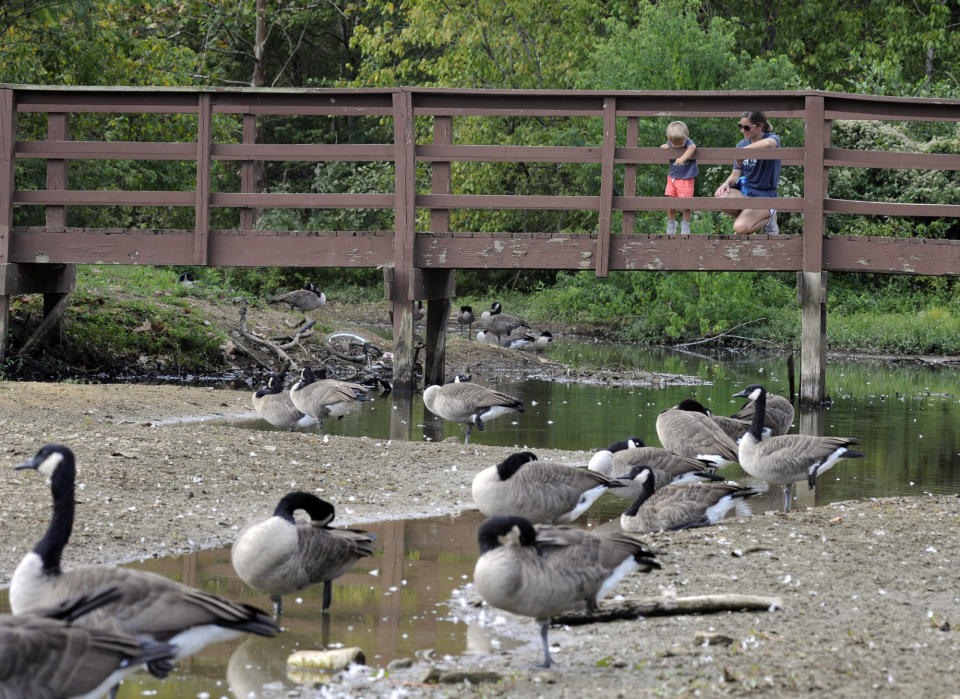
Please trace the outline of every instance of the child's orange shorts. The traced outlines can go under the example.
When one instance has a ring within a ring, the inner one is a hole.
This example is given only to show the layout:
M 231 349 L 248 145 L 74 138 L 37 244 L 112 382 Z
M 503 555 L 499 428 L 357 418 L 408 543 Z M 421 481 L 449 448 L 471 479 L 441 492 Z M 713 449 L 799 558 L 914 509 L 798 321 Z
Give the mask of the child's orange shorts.
M 679 179 L 668 176 L 665 193 L 666 196 L 675 197 L 694 197 L 694 179 Z

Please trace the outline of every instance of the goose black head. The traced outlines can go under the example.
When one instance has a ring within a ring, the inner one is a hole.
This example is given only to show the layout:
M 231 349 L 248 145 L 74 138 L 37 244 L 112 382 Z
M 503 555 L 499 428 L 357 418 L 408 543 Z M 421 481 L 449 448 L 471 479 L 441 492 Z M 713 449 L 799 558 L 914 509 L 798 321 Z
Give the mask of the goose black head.
M 531 452 L 518 452 L 510 456 L 502 462 L 496 467 L 499 476 L 502 481 L 506 481 L 518 471 L 526 464 L 532 461 L 536 461 L 537 457 Z
M 283 382 L 282 378 L 279 374 L 273 373 L 268 376 L 267 386 L 258 390 L 256 394 L 258 398 L 262 397 L 266 395 L 278 394 L 283 391 Z
M 310 493 L 299 491 L 293 491 L 282 497 L 275 509 L 273 515 L 293 523 L 295 522 L 294 514 L 296 510 L 305 510 L 310 517 L 312 525 L 316 527 L 325 527 L 333 520 L 335 513 L 334 506 L 328 502 Z
M 33 457 L 14 466 L 14 470 L 34 469 L 52 481 L 56 478 L 61 479 L 67 476 L 72 483 L 75 472 L 75 458 L 72 450 L 65 446 L 56 444 L 47 444 L 35 453 Z
M 697 401 L 691 398 L 687 398 L 680 402 L 676 407 L 676 409 L 690 412 L 698 412 L 709 416 L 711 413 L 707 408 Z
M 617 477 L 619 479 L 636 481 L 638 483 L 644 483 L 648 481 L 653 481 L 654 477 L 652 471 L 648 465 L 635 465 L 628 472 Z
M 460 308 L 461 313 L 470 314 L 472 314 L 472 307 L 468 305 L 461 305 Z
M 453 379 L 452 383 L 467 383 L 472 381 L 472 375 L 468 374 L 457 374 Z
M 628 438 L 612 443 L 607 449 L 608 452 L 614 453 L 632 448 L 640 448 L 645 446 L 644 441 L 638 437 L 628 437 Z
M 488 517 L 481 525 L 478 531 L 478 544 L 481 555 L 498 547 L 509 544 L 524 546 L 536 546 L 536 532 L 532 524 L 525 518 L 514 516 L 500 516 Z
M 733 397 L 744 397 L 750 400 L 756 400 L 760 394 L 766 392 L 763 386 L 756 384 L 751 384 L 739 392 L 733 394 Z
M 502 312 L 502 304 L 498 301 L 492 303 L 489 311 L 491 315 L 495 315 Z

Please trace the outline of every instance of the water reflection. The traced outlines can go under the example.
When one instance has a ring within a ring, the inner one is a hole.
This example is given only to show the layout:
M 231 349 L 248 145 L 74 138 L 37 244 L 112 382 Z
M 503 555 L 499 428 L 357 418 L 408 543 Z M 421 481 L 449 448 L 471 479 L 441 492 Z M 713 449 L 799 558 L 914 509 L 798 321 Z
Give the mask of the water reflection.
M 797 483 L 795 507 L 868 497 L 953 492 L 960 489 L 960 373 L 955 366 L 830 359 L 825 385 L 833 403 L 828 407 L 797 411 L 793 432 L 858 437 L 865 459 L 842 461 L 823 477 L 815 494 L 803 483 Z M 689 396 L 695 398 L 717 414 L 732 415 L 743 402 L 731 395 L 751 383 L 763 383 L 771 392 L 790 395 L 786 358 L 774 356 L 730 355 L 711 357 L 630 347 L 553 342 L 548 354 L 576 367 L 620 367 L 695 377 L 700 385 L 649 387 L 562 383 L 531 379 L 524 382 L 463 367 L 448 367 L 448 373 L 463 370 L 473 374 L 473 380 L 525 399 L 526 413 L 490 421 L 485 431 L 474 433 L 477 444 L 593 451 L 627 436 L 639 436 L 651 445 L 659 445 L 654 426 L 658 412 Z M 391 395 L 379 398 L 340 421 L 327 421 L 323 430 L 332 434 L 400 439 L 463 440 L 464 428 L 441 420 L 425 410 L 419 395 L 410 400 Z M 271 427 L 251 415 L 228 423 L 247 429 L 266 429 Z M 723 472 L 731 478 L 763 489 L 734 465 Z M 775 500 L 752 498 L 753 507 L 768 509 Z

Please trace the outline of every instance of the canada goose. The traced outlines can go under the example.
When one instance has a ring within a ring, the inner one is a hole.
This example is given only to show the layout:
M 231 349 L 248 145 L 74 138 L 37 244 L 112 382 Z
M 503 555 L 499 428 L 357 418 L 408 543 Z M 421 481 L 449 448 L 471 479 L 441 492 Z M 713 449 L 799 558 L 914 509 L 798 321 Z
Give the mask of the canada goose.
M 292 428 L 305 416 L 293 403 L 289 393 L 283 389 L 283 374 L 273 373 L 269 375 L 267 387 L 259 390 L 253 394 L 252 401 L 258 416 L 275 426 Z
M 331 379 L 319 378 L 315 375 L 311 367 L 305 366 L 301 371 L 301 378 L 291 388 L 289 392 L 292 403 L 299 411 L 316 419 L 318 432 L 322 429 L 323 420 L 330 416 L 341 418 L 362 402 L 372 400 L 368 395 L 367 388 L 359 384 Z M 325 370 L 321 369 L 321 374 L 325 376 Z
M 479 510 L 486 515 L 518 515 L 536 523 L 560 523 L 573 521 L 590 507 L 607 489 L 621 487 L 619 483 L 593 471 L 537 461 L 537 457 L 531 452 L 517 452 L 498 464 L 480 471 L 474 478 L 472 484 L 473 499 Z
M 711 482 L 724 482 L 725 478 L 716 474 L 713 470 L 704 467 L 694 470 L 686 471 L 676 474 L 666 470 L 642 464 L 631 466 L 630 470 L 618 476 L 614 479 L 624 487 L 612 489 L 614 495 L 632 501 L 636 500 L 647 487 L 647 482 L 638 479 L 645 469 L 651 471 L 651 476 L 648 480 L 652 481 L 655 491 L 670 485 L 679 484 Z
M 766 408 L 764 426 L 770 428 L 773 437 L 787 434 L 792 427 L 795 413 L 793 405 L 788 399 L 776 394 L 766 393 Z M 745 420 L 749 423 L 752 421 L 754 412 L 754 401 L 749 401 L 738 411 L 732 417 Z
M 782 435 L 762 438 L 762 430 L 765 422 L 766 392 L 762 386 L 754 384 L 733 395 L 737 397 L 746 397 L 754 401 L 754 413 L 750 429 L 741 440 L 739 446 L 739 459 L 741 467 L 750 475 L 769 483 L 781 485 L 784 490 L 784 512 L 788 512 L 791 504 L 793 483 L 806 478 L 810 487 L 815 488 L 817 476 L 833 467 L 839 459 L 864 457 L 864 453 L 849 448 L 860 441 L 856 438 L 823 436 L 797 435 Z
M 190 288 L 194 286 L 196 282 L 195 274 L 191 271 L 185 271 L 179 275 L 178 279 L 177 284 L 185 288 Z
M 755 489 L 742 487 L 735 483 L 683 483 L 667 485 L 661 488 L 655 488 L 653 471 L 645 467 L 634 479 L 642 486 L 637 499 L 621 516 L 621 526 L 624 531 L 635 533 L 649 533 L 667 530 L 675 530 L 714 525 L 735 505 L 737 500 L 759 494 Z
M 327 299 L 324 293 L 320 292 L 312 282 L 308 282 L 303 288 L 288 292 L 271 298 L 268 302 L 270 304 L 283 303 L 288 305 L 291 310 L 308 311 L 315 310 L 325 305 Z
M 736 443 L 750 427 L 750 421 L 733 417 L 718 416 L 713 414 L 710 410 L 694 399 L 688 398 L 679 403 L 676 409 L 694 412 L 698 412 L 707 416 L 714 422 Z M 768 429 L 764 436 L 770 436 L 771 432 Z
M 498 391 L 471 382 L 456 382 L 442 385 L 433 385 L 426 388 L 423 393 L 423 401 L 426 408 L 434 414 L 446 420 L 466 425 L 465 445 L 469 443 L 471 430 L 474 425 L 481 431 L 485 429 L 485 422 L 509 412 L 524 413 L 523 401 Z
M 715 468 L 714 464 L 706 460 L 677 455 L 660 447 L 649 447 L 637 436 L 613 443 L 606 449 L 597 451 L 590 459 L 588 468 L 608 476 L 613 477 L 626 472 L 638 465 L 646 465 L 675 477 L 690 472 L 712 472 Z
M 65 600 L 55 607 L 17 616 L 0 614 L 0 697 L 100 697 L 119 684 L 125 676 L 150 663 L 155 676 L 162 679 L 168 672 L 176 650 L 168 643 L 137 639 L 130 635 L 99 629 L 70 625 L 73 621 L 119 597 L 116 586 Z
M 656 422 L 656 431 L 663 447 L 669 451 L 684 456 L 707 461 L 719 468 L 737 461 L 737 445 L 709 416 L 699 412 L 675 406 L 659 413 Z
M 479 557 L 475 565 L 474 580 L 477 591 L 488 605 L 517 614 L 534 618 L 539 623 L 544 657 L 541 667 L 550 667 L 553 663 L 549 650 L 548 633 L 550 618 L 565 611 L 584 607 L 591 612 L 597 610 L 599 600 L 611 592 L 622 578 L 639 568 L 645 572 L 661 567 L 641 541 L 620 533 L 599 535 L 569 527 L 534 527 L 529 520 L 514 516 L 496 516 L 485 519 L 478 531 Z
M 462 305 L 456 319 L 460 327 L 461 334 L 463 331 L 463 327 L 467 325 L 467 330 L 468 334 L 472 332 L 472 324 L 475 320 L 472 307 L 468 305 Z
M 252 522 L 240 531 L 231 550 L 231 562 L 238 576 L 250 587 L 271 597 L 275 607 L 275 615 L 278 620 L 282 611 L 282 596 L 320 582 L 324 584 L 322 610 L 329 609 L 332 596 L 332 580 L 343 574 L 359 559 L 373 555 L 373 538 L 364 531 L 328 527 L 334 516 L 334 506 L 310 493 L 294 491 L 281 498 L 271 517 Z M 294 517 L 295 510 L 305 510 L 311 518 L 310 523 L 297 523 Z
M 425 315 L 423 308 L 423 301 L 418 299 L 414 304 L 414 308 L 412 316 L 414 322 L 416 323 L 420 322 L 424 319 Z
M 503 345 L 511 349 L 516 349 L 524 351 L 532 351 L 539 352 L 545 350 L 547 346 L 552 340 L 552 334 L 548 331 L 541 331 L 538 333 L 528 328 L 517 328 L 509 335 L 502 340 Z
M 498 343 L 502 343 L 502 339 L 511 334 L 516 328 L 529 328 L 529 325 L 521 319 L 502 313 L 502 304 L 499 302 L 494 302 L 491 306 L 490 310 L 486 311 L 482 314 L 480 323 L 483 330 L 496 336 L 498 340 Z
M 500 346 L 500 341 L 498 337 L 489 331 L 479 330 L 476 336 L 477 341 L 484 344 L 488 344 L 496 346 Z
M 83 626 L 105 627 L 135 636 L 140 639 L 168 642 L 175 648 L 177 660 L 191 655 L 210 643 L 228 640 L 245 632 L 266 636 L 274 636 L 279 630 L 267 614 L 253 606 L 233 602 L 146 571 L 104 566 L 88 566 L 62 572 L 60 566 L 61 557 L 72 530 L 74 518 L 75 457 L 72 451 L 63 445 L 47 444 L 26 461 L 16 465 L 14 469 L 33 469 L 50 479 L 53 502 L 53 515 L 46 532 L 33 549 L 24 556 L 13 573 L 9 593 L 11 610 L 17 615 L 58 604 L 62 600 L 106 587 L 117 587 L 119 597 L 78 620 Z

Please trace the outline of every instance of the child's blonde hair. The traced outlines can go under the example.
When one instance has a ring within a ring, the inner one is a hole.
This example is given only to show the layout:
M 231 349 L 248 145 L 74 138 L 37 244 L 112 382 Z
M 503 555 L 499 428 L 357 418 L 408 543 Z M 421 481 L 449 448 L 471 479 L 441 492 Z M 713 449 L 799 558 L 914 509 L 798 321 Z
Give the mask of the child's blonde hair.
M 680 121 L 672 121 L 666 128 L 666 136 L 671 142 L 681 140 L 686 140 L 689 136 L 688 128 L 684 122 Z

